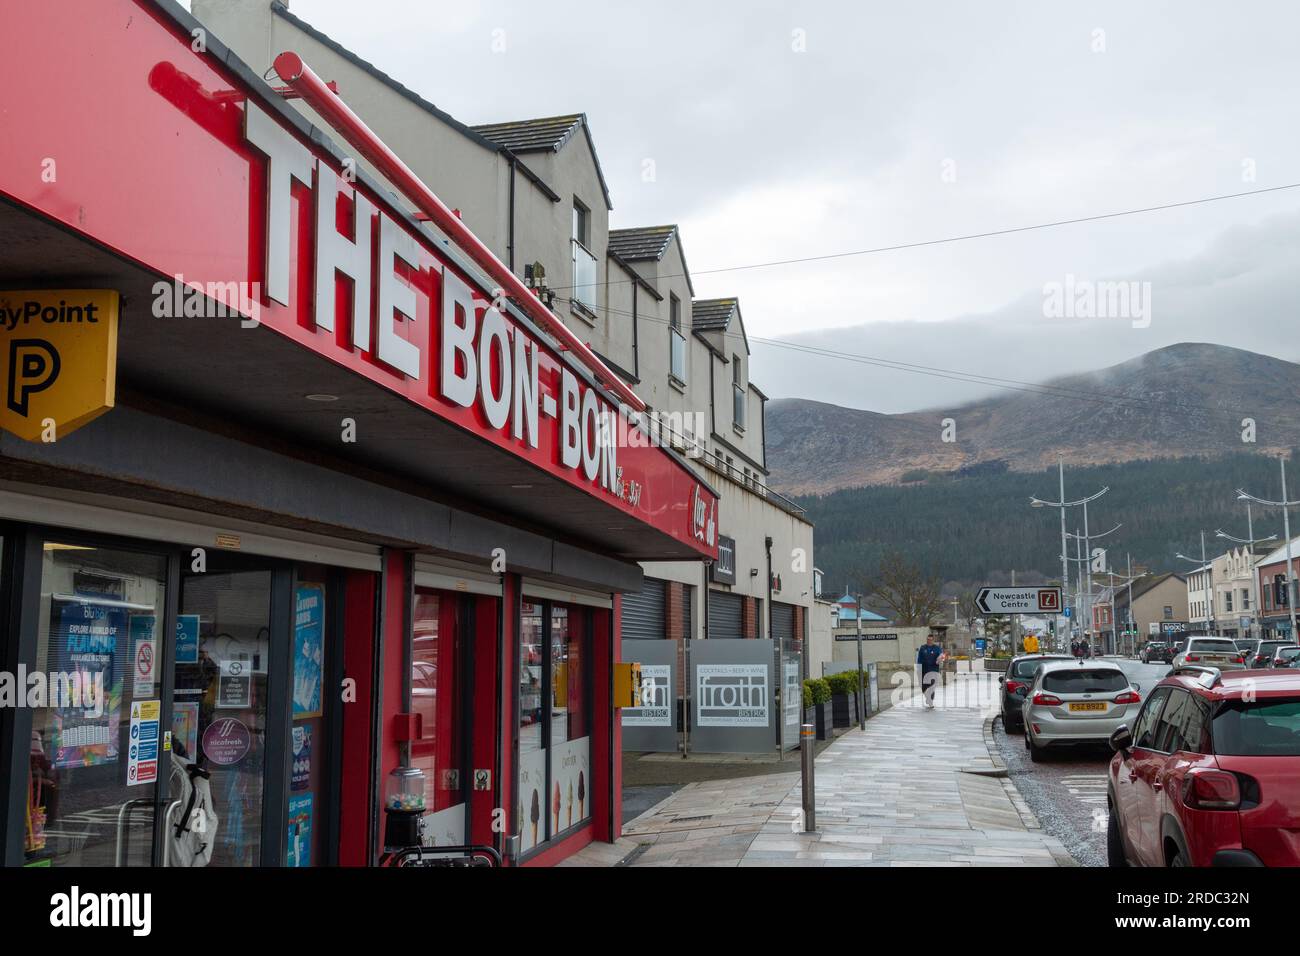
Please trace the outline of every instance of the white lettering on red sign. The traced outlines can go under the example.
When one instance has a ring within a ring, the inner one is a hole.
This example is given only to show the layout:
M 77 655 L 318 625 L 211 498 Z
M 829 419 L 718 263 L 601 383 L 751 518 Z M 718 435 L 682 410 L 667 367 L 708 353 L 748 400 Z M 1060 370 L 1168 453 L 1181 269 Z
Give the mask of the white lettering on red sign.
M 333 333 L 338 317 L 345 316 L 351 327 L 347 339 L 355 351 L 371 352 L 374 325 L 374 358 L 407 378 L 420 378 L 422 355 L 418 337 L 399 335 L 398 322 L 416 322 L 417 291 L 397 276 L 397 261 L 419 269 L 417 241 L 407 230 L 371 202 L 252 102 L 246 103 L 245 137 L 267 160 L 267 196 L 265 286 L 270 298 L 288 307 L 290 284 L 290 200 L 293 179 L 311 188 L 314 168 L 315 214 L 314 323 L 319 328 Z M 532 448 L 539 447 L 539 415 L 559 416 L 560 462 L 624 501 L 630 500 L 617 460 L 617 410 L 602 399 L 596 389 L 562 366 L 558 410 L 552 397 L 541 394 L 538 342 L 504 316 L 493 302 L 482 306 L 471 287 L 455 273 L 437 264 L 443 301 L 431 313 L 439 322 L 439 355 L 427 362 L 431 374 L 437 374 L 440 397 L 462 408 L 478 407 L 489 426 Z M 336 300 L 337 276 L 347 277 L 352 294 L 344 309 Z M 341 231 L 337 212 L 341 203 L 351 206 L 350 226 Z M 371 262 L 377 216 L 378 271 Z M 377 293 L 378 316 L 371 315 L 372 284 Z M 639 503 L 641 488 L 634 485 L 633 505 Z M 696 536 L 705 541 L 702 526 Z

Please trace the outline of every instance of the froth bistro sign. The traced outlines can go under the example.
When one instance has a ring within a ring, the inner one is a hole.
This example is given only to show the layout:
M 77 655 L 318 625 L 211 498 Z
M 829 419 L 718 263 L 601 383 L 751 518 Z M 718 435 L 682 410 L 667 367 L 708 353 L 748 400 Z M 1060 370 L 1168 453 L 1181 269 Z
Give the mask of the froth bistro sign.
M 23 291 L 0 291 L 0 383 L 4 391 L 0 427 L 24 440 L 52 442 L 96 418 L 114 405 L 119 294 L 111 290 L 31 290 Z

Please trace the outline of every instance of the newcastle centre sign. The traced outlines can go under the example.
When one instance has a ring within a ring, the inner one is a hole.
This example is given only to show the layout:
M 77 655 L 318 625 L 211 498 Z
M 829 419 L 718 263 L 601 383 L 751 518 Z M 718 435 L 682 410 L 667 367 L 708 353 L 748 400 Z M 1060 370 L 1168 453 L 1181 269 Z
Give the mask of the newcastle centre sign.
M 977 598 L 977 605 L 982 615 L 1027 614 L 1062 614 L 1062 590 L 1058 587 L 985 587 L 980 589 Z

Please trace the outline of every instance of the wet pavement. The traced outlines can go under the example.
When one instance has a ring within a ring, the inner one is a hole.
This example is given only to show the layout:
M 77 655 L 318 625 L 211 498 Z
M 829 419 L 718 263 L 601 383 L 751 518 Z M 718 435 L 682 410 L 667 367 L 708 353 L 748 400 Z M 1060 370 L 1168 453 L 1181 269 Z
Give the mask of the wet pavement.
M 1075 747 L 1048 751 L 1041 763 L 1031 763 L 1022 734 L 1006 735 L 1000 718 L 994 722 L 994 739 L 1000 755 L 1005 762 L 1011 779 L 1047 833 L 1057 838 L 1082 866 L 1106 866 L 1106 782 L 1111 750 L 1104 744 L 1094 748 Z M 1139 693 L 1144 699 L 1150 691 L 1170 670 L 1167 664 L 1146 665 L 1137 661 L 1109 659 L 1121 666 L 1132 682 L 1139 683 Z

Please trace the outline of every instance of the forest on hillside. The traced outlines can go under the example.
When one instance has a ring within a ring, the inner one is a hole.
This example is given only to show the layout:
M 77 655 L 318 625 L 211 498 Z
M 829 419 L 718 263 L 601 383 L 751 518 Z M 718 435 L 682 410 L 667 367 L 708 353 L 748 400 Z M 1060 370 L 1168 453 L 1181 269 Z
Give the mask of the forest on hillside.
M 947 594 L 963 586 L 1009 582 L 1013 568 L 1020 583 L 1033 584 L 1060 578 L 1060 529 L 1058 508 L 1030 508 L 1030 496 L 1058 501 L 1058 472 L 1055 468 L 1036 473 L 908 474 L 914 481 L 898 485 L 864 487 L 795 499 L 815 524 L 815 562 L 825 574 L 825 591 L 841 593 L 844 587 L 866 587 L 887 553 L 898 552 L 944 583 Z M 1122 528 L 1095 544 L 1107 547 L 1111 566 L 1122 572 L 1127 558 L 1154 571 L 1186 571 L 1194 566 L 1175 557 L 1176 553 L 1200 556 L 1200 531 L 1206 531 L 1206 554 L 1221 553 L 1229 543 L 1213 537 L 1216 529 L 1247 538 L 1246 506 L 1235 498 L 1237 487 L 1274 501 L 1282 496 L 1278 461 L 1260 454 L 1240 453 L 1222 457 L 1149 460 L 1075 468 L 1065 465 L 1066 500 L 1078 500 L 1109 486 L 1110 492 L 1088 507 L 1089 529 L 1095 534 L 1122 523 Z M 1253 507 L 1255 537 L 1283 534 L 1280 508 Z M 1294 451 L 1288 462 L 1288 492 L 1292 501 L 1300 497 L 1300 474 L 1293 471 Z M 1068 531 L 1082 530 L 1082 507 L 1067 510 Z

